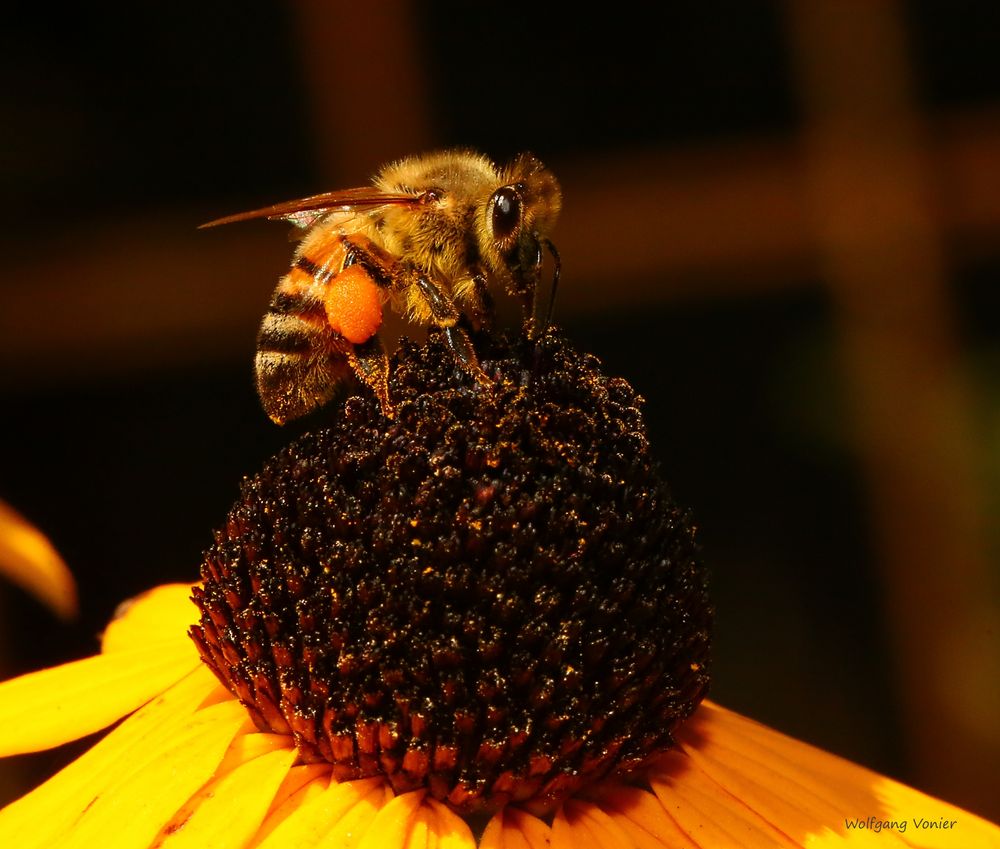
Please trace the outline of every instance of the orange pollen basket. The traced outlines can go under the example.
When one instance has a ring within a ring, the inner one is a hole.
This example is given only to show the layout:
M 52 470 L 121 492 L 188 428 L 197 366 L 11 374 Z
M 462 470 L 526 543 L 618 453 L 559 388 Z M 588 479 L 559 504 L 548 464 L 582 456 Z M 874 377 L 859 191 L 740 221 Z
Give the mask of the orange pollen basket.
M 327 288 L 324 300 L 328 320 L 332 328 L 339 333 L 349 342 L 356 345 L 364 343 L 376 333 L 383 319 L 381 291 L 365 269 L 358 265 L 350 265 L 335 277 Z

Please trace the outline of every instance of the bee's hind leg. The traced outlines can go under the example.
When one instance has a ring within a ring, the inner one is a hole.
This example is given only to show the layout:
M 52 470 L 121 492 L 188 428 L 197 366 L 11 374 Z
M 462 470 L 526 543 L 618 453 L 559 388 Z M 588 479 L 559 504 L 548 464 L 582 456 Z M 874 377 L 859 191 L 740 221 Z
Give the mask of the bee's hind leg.
M 384 415 L 391 419 L 395 414 L 395 409 L 390 398 L 388 382 L 389 378 L 389 358 L 379 335 L 375 334 L 364 343 L 352 346 L 347 355 L 351 367 L 359 379 L 373 390 L 380 403 Z

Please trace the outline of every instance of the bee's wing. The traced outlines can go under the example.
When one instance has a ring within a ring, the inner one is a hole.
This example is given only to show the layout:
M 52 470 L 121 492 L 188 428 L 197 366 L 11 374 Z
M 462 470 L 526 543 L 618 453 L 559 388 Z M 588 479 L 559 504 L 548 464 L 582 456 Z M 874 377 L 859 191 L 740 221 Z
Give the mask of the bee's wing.
M 369 210 L 379 206 L 398 204 L 415 204 L 420 202 L 420 195 L 385 192 L 373 187 L 361 187 L 328 192 L 224 217 L 199 225 L 204 228 L 260 218 L 288 220 L 299 227 L 305 228 L 310 226 L 323 216 L 332 212 L 341 211 L 347 214 L 358 211 Z

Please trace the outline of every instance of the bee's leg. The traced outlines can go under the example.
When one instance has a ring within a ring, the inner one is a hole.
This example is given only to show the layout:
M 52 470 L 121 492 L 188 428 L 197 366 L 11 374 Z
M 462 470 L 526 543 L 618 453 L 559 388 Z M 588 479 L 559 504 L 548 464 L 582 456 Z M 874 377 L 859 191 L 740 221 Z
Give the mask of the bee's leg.
M 542 287 L 537 282 L 532 291 L 532 303 L 531 308 L 532 322 L 530 335 L 534 337 L 544 335 L 552 316 L 561 270 L 561 261 L 559 255 L 551 241 L 544 238 L 539 244 L 536 275 L 539 281 L 541 277 L 542 255 L 542 246 L 546 247 L 550 252 L 553 258 L 554 268 L 552 280 L 548 290 L 548 297 L 544 301 L 540 296 Z
M 463 369 L 474 377 L 477 382 L 484 386 L 492 386 L 492 382 L 480 365 L 473 346 L 468 334 L 464 329 L 456 326 L 444 327 L 445 337 L 450 349 Z
M 380 402 L 384 415 L 390 419 L 394 417 L 395 410 L 390 398 L 388 385 L 389 373 L 389 358 L 379 335 L 375 334 L 365 342 L 351 347 L 347 354 L 349 363 L 357 377 L 374 391 Z
M 419 274 L 414 277 L 413 283 L 429 309 L 433 322 L 444 331 L 449 347 L 462 368 L 483 386 L 491 386 L 492 382 L 480 366 L 473 346 L 466 331 L 456 326 L 460 315 L 451 298 L 429 279 Z
M 533 249 L 529 248 L 522 252 L 515 267 L 511 269 L 512 273 L 507 288 L 508 294 L 517 299 L 521 307 L 523 332 L 530 338 L 534 337 L 538 301 L 538 284 L 543 256 L 540 244 L 536 243 Z
M 493 298 L 487 287 L 486 276 L 478 269 L 464 285 L 456 296 L 460 299 L 466 301 L 469 305 L 467 314 L 472 327 L 476 331 L 492 332 L 495 322 L 495 307 Z

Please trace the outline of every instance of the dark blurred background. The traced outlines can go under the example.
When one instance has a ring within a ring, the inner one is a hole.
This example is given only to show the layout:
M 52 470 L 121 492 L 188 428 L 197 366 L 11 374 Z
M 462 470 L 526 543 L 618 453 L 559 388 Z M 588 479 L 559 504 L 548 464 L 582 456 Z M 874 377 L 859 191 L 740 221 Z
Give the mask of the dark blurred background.
M 79 578 L 82 616 L 67 626 L 11 585 L 0 588 L 0 670 L 5 676 L 87 654 L 117 602 L 159 582 L 191 579 L 242 478 L 299 431 L 272 426 L 258 407 L 250 372 L 257 324 L 292 251 L 282 225 L 258 223 L 197 232 L 199 222 L 249 207 L 365 181 L 388 159 L 441 146 L 470 145 L 501 159 L 531 148 L 562 178 L 566 208 L 555 238 L 565 261 L 556 320 L 644 394 L 654 446 L 675 494 L 696 515 L 719 609 L 713 697 L 729 707 L 1000 820 L 1000 634 L 997 514 L 1000 478 L 1000 6 L 992 2 L 813 0 L 669 4 L 652 13 L 569 14 L 538 3 L 175 2 L 145 8 L 114 1 L 54 11 L 45 4 L 14 3 L 0 34 L 0 173 L 4 242 L 0 262 L 0 494 L 48 534 Z M 5 799 L 37 779 L 67 752 L 15 760 L 0 777 Z

